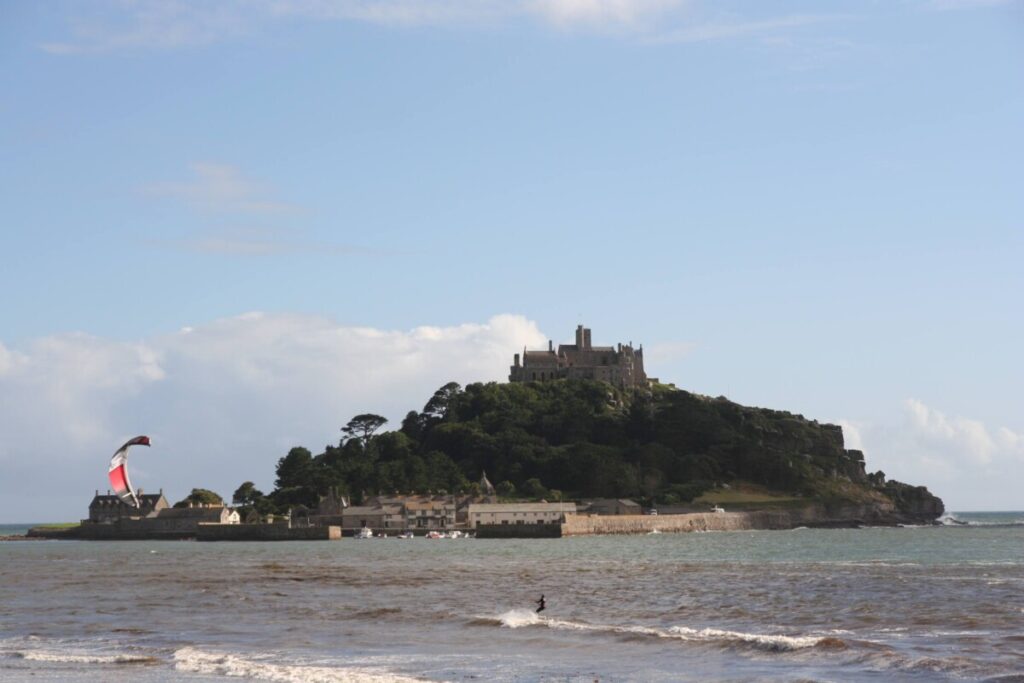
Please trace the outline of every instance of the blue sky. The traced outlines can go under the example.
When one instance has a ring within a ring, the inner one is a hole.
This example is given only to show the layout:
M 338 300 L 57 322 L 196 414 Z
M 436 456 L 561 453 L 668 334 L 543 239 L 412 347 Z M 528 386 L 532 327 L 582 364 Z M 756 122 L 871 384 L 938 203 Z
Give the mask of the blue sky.
M 517 348 L 570 339 L 579 321 L 593 327 L 595 343 L 643 342 L 650 373 L 683 388 L 844 424 L 848 442 L 866 450 L 869 469 L 933 488 L 954 509 L 1024 509 L 1024 363 L 1024 191 L 1024 3 L 975 0 L 805 3 L 589 0 L 139 2 L 7 2 L 0 8 L 0 459 L 0 521 L 73 519 L 83 514 L 93 488 L 105 488 L 105 459 L 126 437 L 150 432 L 155 447 L 138 459 L 137 485 L 164 488 L 175 501 L 197 485 L 229 494 L 245 478 L 271 489 L 274 463 L 292 444 L 322 449 L 354 413 L 370 410 L 398 419 L 446 381 L 501 380 Z

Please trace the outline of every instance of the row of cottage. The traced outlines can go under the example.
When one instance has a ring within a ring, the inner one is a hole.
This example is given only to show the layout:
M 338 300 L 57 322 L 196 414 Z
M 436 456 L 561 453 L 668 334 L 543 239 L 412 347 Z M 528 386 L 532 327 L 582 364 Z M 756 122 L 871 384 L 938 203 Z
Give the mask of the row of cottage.
M 274 521 L 292 526 L 338 526 L 347 532 L 367 528 L 376 532 L 431 531 L 448 531 L 456 529 L 475 529 L 480 525 L 517 525 L 560 524 L 568 514 L 640 514 L 640 506 L 631 500 L 600 499 L 581 503 L 537 502 L 498 503 L 493 496 L 413 495 L 376 496 L 366 499 L 363 505 L 351 506 L 340 496 L 329 493 L 314 510 L 303 507 L 293 508 L 288 516 Z M 100 525 L 134 523 L 158 533 L 189 532 L 201 524 L 237 524 L 242 522 L 237 511 L 222 505 L 194 505 L 178 508 L 171 507 L 162 492 L 139 495 L 140 507 L 136 509 L 127 506 L 115 495 L 97 493 L 89 507 L 89 520 L 83 520 L 85 524 Z M 247 523 L 267 520 L 246 519 Z

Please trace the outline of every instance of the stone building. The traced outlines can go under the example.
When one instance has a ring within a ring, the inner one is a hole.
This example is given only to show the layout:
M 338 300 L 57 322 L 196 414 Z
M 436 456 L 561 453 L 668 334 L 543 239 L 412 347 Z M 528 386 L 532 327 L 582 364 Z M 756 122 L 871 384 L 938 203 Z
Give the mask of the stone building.
M 538 503 L 473 504 L 470 505 L 468 511 L 469 526 L 474 529 L 481 524 L 501 525 L 548 524 L 557 524 L 563 522 L 566 515 L 576 514 L 576 503 L 549 503 L 543 502 Z
M 203 504 L 190 504 L 186 507 L 161 509 L 150 522 L 152 529 L 157 532 L 195 532 L 200 524 L 240 524 L 240 517 L 238 512 L 223 505 Z
M 643 512 L 640 504 L 630 499 L 595 499 L 583 501 L 578 511 L 583 514 L 610 515 L 639 515 Z
M 520 360 L 520 354 L 514 354 L 514 363 L 511 367 L 509 379 L 514 382 L 547 381 L 557 379 L 583 379 L 604 381 L 623 389 L 646 388 L 648 383 L 643 364 L 643 348 L 634 349 L 631 342 L 625 345 L 620 343 L 615 346 L 593 346 L 591 340 L 591 329 L 578 325 L 575 335 L 575 344 L 560 344 L 556 351 L 551 340 L 547 350 L 524 350 Z
M 108 491 L 106 495 L 101 495 L 97 489 L 94 497 L 89 506 L 89 516 L 87 522 L 97 524 L 112 524 L 121 519 L 153 517 L 161 510 L 171 508 L 161 489 L 158 494 L 144 494 L 140 488 L 138 495 L 140 507 L 136 508 L 123 502 L 119 497 Z

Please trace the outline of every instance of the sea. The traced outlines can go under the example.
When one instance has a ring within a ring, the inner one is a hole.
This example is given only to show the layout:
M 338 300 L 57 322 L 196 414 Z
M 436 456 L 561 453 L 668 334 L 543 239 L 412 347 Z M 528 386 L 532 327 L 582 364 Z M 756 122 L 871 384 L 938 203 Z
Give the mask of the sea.
M 948 514 L 939 526 L 603 536 L 537 540 L 428 539 L 346 539 L 336 542 L 253 543 L 17 541 L 0 543 L 0 681 L 108 681 L 138 683 L 247 680 L 304 683 L 442 681 L 995 681 L 1024 681 L 1024 512 Z M 30 525 L 0 527 L 0 535 L 21 532 Z M 542 593 L 548 607 L 538 615 L 533 609 Z

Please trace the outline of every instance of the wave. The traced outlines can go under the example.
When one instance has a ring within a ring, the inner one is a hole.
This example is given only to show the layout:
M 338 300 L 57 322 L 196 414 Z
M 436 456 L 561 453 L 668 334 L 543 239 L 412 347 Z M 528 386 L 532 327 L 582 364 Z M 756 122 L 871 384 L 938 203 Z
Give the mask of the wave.
M 846 645 L 841 639 L 830 636 L 796 636 L 748 633 L 711 628 L 696 629 L 684 626 L 674 626 L 663 628 L 634 625 L 591 624 L 583 622 L 571 621 L 541 616 L 529 610 L 519 609 L 506 612 L 495 617 L 480 616 L 470 622 L 477 625 L 493 625 L 510 628 L 519 628 L 537 626 L 560 630 L 596 632 L 623 635 L 645 636 L 727 646 L 745 646 L 772 652 L 786 652 L 815 647 L 831 649 L 845 649 Z
M 279 683 L 419 683 L 420 679 L 398 674 L 381 669 L 368 667 L 335 667 L 277 663 L 262 660 L 259 656 L 242 657 L 234 654 L 205 652 L 189 646 L 174 651 L 173 657 L 175 670 L 180 672 L 241 678 Z
M 117 654 L 108 655 L 92 654 L 80 654 L 40 650 L 12 651 L 11 656 L 25 660 L 34 661 L 56 663 L 83 664 L 155 664 L 160 662 L 159 658 L 145 655 Z
M 946 513 L 935 521 L 944 526 L 1003 527 L 1024 526 L 1024 517 L 1020 517 L 1018 513 Z

